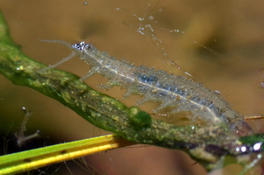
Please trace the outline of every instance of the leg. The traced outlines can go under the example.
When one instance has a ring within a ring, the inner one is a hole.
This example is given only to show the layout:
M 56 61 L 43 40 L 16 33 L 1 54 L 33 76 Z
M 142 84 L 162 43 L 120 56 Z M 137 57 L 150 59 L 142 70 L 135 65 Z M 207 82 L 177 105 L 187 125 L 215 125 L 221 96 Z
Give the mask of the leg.
M 75 52 L 72 52 L 70 55 L 62 59 L 58 62 L 52 65 L 50 65 L 46 68 L 40 70 L 40 72 L 43 72 L 56 67 L 68 61 L 74 57 L 76 55 Z
M 39 40 L 42 42 L 52 43 L 56 43 L 61 44 L 69 48 L 70 49 L 72 49 L 72 45 L 71 44 L 61 40 Z
M 68 56 L 64 58 L 57 63 L 53 65 L 51 65 L 46 68 L 40 70 L 40 72 L 43 72 L 52 68 L 54 68 L 68 61 L 75 56 L 75 53 L 73 52 L 72 51 L 71 55 Z M 61 44 L 69 48 L 69 49 L 73 49 L 72 48 L 71 44 L 61 40 L 40 40 L 41 42 L 56 43 Z
M 99 71 L 99 67 L 92 67 L 87 74 L 80 78 L 81 81 L 83 81 L 91 76 Z

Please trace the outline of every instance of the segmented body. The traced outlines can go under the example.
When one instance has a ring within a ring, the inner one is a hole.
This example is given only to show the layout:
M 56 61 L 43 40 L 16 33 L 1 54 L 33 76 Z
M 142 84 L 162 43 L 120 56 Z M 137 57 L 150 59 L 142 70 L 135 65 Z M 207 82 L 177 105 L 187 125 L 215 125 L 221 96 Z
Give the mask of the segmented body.
M 199 126 L 199 130 L 195 131 L 195 137 L 199 137 L 197 145 L 200 145 L 192 151 L 194 155 L 197 149 L 200 155 L 202 149 L 207 156 L 207 154 L 219 156 L 224 155 L 228 153 L 233 154 L 241 154 L 260 151 L 242 144 L 239 140 L 240 136 L 252 134 L 252 130 L 244 121 L 242 116 L 238 113 L 231 109 L 229 105 L 222 98 L 217 92 L 211 90 L 192 80 L 182 76 L 173 75 L 161 70 L 157 70 L 143 66 L 136 66 L 128 62 L 122 61 L 110 56 L 106 53 L 98 50 L 92 44 L 83 42 L 78 43 L 71 45 L 63 41 L 55 40 L 45 40 L 45 42 L 59 43 L 73 49 L 73 53 L 55 64 L 39 71 L 41 72 L 53 68 L 67 61 L 77 54 L 79 55 L 81 59 L 90 65 L 90 70 L 85 76 L 81 78 L 83 80 L 91 76 L 96 73 L 98 73 L 109 79 L 114 85 L 119 84 L 127 89 L 126 95 L 130 95 L 132 93 L 142 94 L 144 97 L 143 102 L 151 100 L 161 102 L 160 106 L 155 110 L 156 112 L 167 107 L 173 108 L 170 113 L 186 112 L 190 114 L 190 120 L 193 121 L 192 125 Z M 201 127 L 199 122 L 196 122 L 196 119 L 203 120 L 206 125 Z
M 81 59 L 83 60 L 91 66 L 91 70 L 85 77 L 91 76 L 95 73 L 101 74 L 112 81 L 121 85 L 128 89 L 128 94 L 133 93 L 144 94 L 144 101 L 153 100 L 161 102 L 160 106 L 157 110 L 165 108 L 169 106 L 173 108 L 171 113 L 175 113 L 185 111 L 192 112 L 192 119 L 199 118 L 203 120 L 210 124 L 224 124 L 231 128 L 236 129 L 246 124 L 242 120 L 241 115 L 231 109 L 227 103 L 216 93 L 204 87 L 200 84 L 192 80 L 182 76 L 176 76 L 163 71 L 149 68 L 142 66 L 136 66 L 126 62 L 115 59 L 117 58 L 112 57 L 105 53 L 98 50 L 92 45 L 88 43 L 82 42 L 81 43 L 73 44 L 72 47 L 76 52 L 80 54 Z

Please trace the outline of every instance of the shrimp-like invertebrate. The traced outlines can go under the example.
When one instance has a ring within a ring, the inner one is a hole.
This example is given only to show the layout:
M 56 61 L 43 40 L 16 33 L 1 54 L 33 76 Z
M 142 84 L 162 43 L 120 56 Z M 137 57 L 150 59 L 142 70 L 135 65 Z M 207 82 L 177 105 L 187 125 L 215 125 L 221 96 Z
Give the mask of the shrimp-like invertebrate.
M 76 54 L 80 55 L 80 59 L 89 64 L 91 68 L 87 74 L 81 79 L 83 80 L 91 76 L 97 72 L 107 78 L 113 84 L 117 84 L 127 89 L 126 96 L 135 93 L 145 96 L 142 102 L 150 101 L 151 100 L 161 102 L 160 106 L 153 111 L 157 112 L 168 107 L 172 108 L 171 113 L 177 113 L 185 111 L 190 112 L 192 119 L 198 118 L 204 121 L 210 125 L 216 125 L 223 124 L 237 132 L 243 132 L 243 128 L 250 130 L 240 114 L 231 109 L 227 102 L 217 93 L 186 77 L 173 75 L 161 70 L 157 70 L 143 66 L 136 66 L 126 61 L 120 60 L 108 55 L 107 53 L 100 51 L 90 43 L 82 42 L 73 44 L 71 45 L 63 41 L 53 40 L 48 40 L 45 42 L 53 42 L 65 45 L 73 50 L 72 54 L 54 65 L 49 66 L 54 67 L 59 65 L 72 58 Z M 242 135 L 245 133 L 237 133 Z
M 81 59 L 91 66 L 90 71 L 83 77 L 86 78 L 91 76 L 95 73 L 99 73 L 111 81 L 128 89 L 126 94 L 137 93 L 144 96 L 143 102 L 151 100 L 160 102 L 162 104 L 154 111 L 158 111 L 169 106 L 173 108 L 171 113 L 175 113 L 183 111 L 187 111 L 192 113 L 193 118 L 198 117 L 215 124 L 224 123 L 229 125 L 234 128 L 233 124 L 242 119 L 241 115 L 231 109 L 229 105 L 216 93 L 204 87 L 200 84 L 188 78 L 181 76 L 176 76 L 160 70 L 157 70 L 143 66 L 136 66 L 130 63 L 123 61 L 121 61 L 111 56 L 104 52 L 102 52 L 97 49 L 90 43 L 81 42 L 72 45 L 73 50 L 80 55 Z
M 91 44 L 83 41 L 71 45 L 63 41 L 53 40 L 48 40 L 47 42 L 59 43 L 65 45 L 73 50 L 71 55 L 63 59 L 54 65 L 52 65 L 42 71 L 55 67 L 72 58 L 76 54 L 80 56 L 80 59 L 89 64 L 90 68 L 89 72 L 80 79 L 83 80 L 97 73 L 105 77 L 109 80 L 110 84 L 119 85 L 127 89 L 126 96 L 134 93 L 142 95 L 144 97 L 142 102 L 151 101 L 156 101 L 161 104 L 154 111 L 157 113 L 164 109 L 169 107 L 171 109 L 168 113 L 168 115 L 181 114 L 184 112 L 190 113 L 191 129 L 195 128 L 195 126 L 199 126 L 200 129 L 195 132 L 198 139 L 197 147 L 191 150 L 192 154 L 197 156 L 201 155 L 201 151 L 210 161 L 216 161 L 215 156 L 221 156 L 227 154 L 239 155 L 242 154 L 255 152 L 259 152 L 259 149 L 254 150 L 252 146 L 243 145 L 239 140 L 240 137 L 245 135 L 252 134 L 252 130 L 243 119 L 242 115 L 231 109 L 227 102 L 217 93 L 190 79 L 183 76 L 177 76 L 158 69 L 150 68 L 143 66 L 137 66 L 128 62 L 114 58 L 106 53 L 99 50 Z

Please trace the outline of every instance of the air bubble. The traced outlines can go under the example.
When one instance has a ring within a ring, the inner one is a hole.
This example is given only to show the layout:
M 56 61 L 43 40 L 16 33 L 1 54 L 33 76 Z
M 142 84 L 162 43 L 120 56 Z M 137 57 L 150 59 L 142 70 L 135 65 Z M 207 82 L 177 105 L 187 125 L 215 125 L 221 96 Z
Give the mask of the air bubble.
M 179 30 L 181 29 L 171 29 L 173 30 L 169 30 L 169 32 L 173 33 L 173 32 L 177 33 L 181 33 L 179 32 L 184 33 Z
M 144 17 L 138 17 L 139 22 L 140 21 L 144 21 Z
M 86 6 L 88 5 L 88 1 L 86 0 L 84 0 L 83 5 Z
M 260 85 L 263 89 L 264 87 L 264 81 L 262 81 L 261 83 L 260 81 Z
M 214 90 L 215 93 L 219 95 L 222 93 L 218 90 Z
M 22 106 L 21 109 L 24 113 L 25 112 L 27 111 L 27 108 L 24 106 Z
M 259 153 L 257 156 L 258 159 L 261 159 L 262 157 L 261 153 L 260 155 Z
M 167 54 L 169 53 L 165 52 L 164 51 L 163 56 L 167 57 L 169 55 Z
M 149 21 L 150 20 L 154 20 L 154 16 L 148 16 Z
M 192 77 L 192 76 L 189 72 L 185 72 L 183 73 L 190 77 Z
M 137 32 L 141 34 L 142 35 L 146 34 L 144 32 L 145 28 L 141 26 L 139 26 Z
M 116 8 L 116 11 L 120 11 L 120 8 Z
M 149 28 L 151 32 L 154 32 L 154 30 L 151 24 L 147 24 L 146 23 L 145 28 Z

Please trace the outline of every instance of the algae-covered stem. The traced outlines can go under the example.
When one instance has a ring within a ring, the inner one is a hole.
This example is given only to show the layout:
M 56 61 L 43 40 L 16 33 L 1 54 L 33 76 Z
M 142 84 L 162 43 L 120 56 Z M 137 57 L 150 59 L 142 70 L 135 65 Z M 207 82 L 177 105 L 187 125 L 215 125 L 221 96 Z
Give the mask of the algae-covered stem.
M 216 137 L 220 134 L 225 135 L 227 139 L 230 131 L 223 127 L 219 126 L 211 129 L 211 132 L 206 131 L 202 128 L 195 126 L 177 126 L 158 120 L 151 118 L 150 115 L 136 107 L 127 107 L 120 102 L 106 95 L 94 90 L 81 81 L 79 77 L 70 73 L 54 69 L 49 69 L 46 71 L 38 71 L 46 68 L 46 65 L 37 62 L 24 55 L 18 47 L 13 42 L 9 35 L 7 26 L 2 14 L 0 14 L 0 73 L 10 80 L 15 84 L 20 85 L 27 86 L 36 90 L 46 95 L 59 101 L 73 110 L 88 121 L 100 128 L 111 131 L 120 136 L 130 141 L 147 144 L 151 144 L 173 148 L 181 149 L 187 152 L 194 158 L 205 165 L 216 162 L 223 154 L 231 154 L 225 148 L 222 142 Z M 207 153 L 201 148 L 209 145 L 212 149 L 212 153 L 216 150 L 225 150 L 220 154 L 210 154 L 210 149 Z M 259 139 L 258 137 L 252 136 L 251 139 Z M 236 140 L 239 145 L 242 144 L 239 140 Z M 207 168 L 213 168 L 214 166 L 207 166 Z M 242 140 L 246 143 L 248 139 Z

